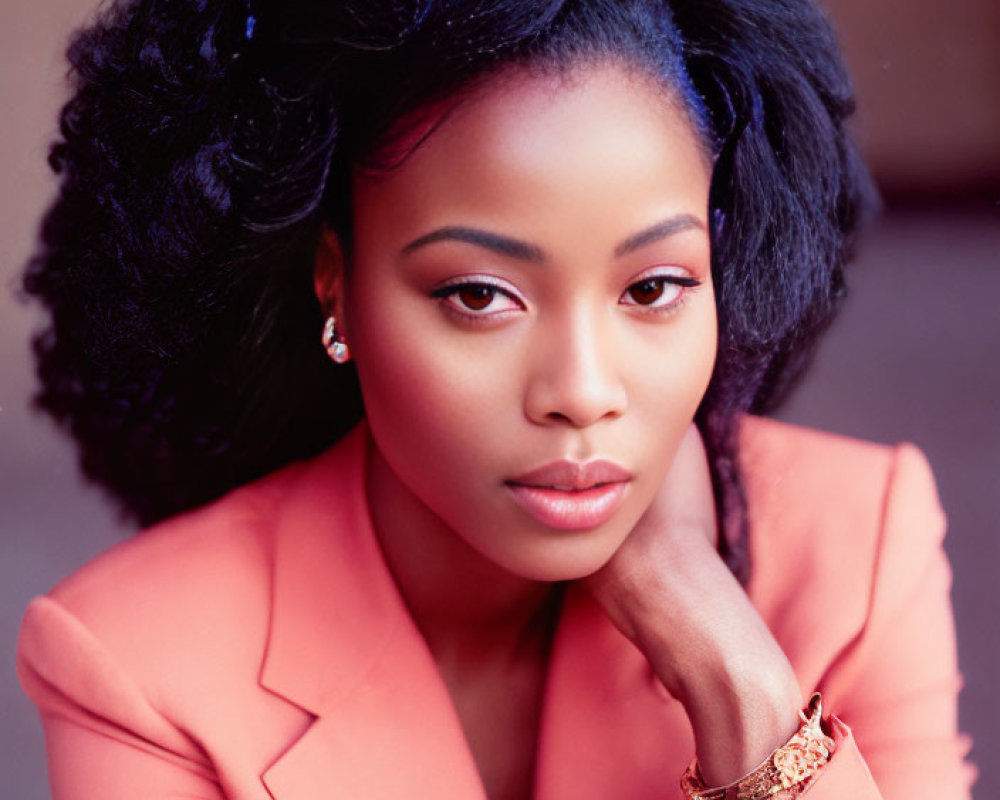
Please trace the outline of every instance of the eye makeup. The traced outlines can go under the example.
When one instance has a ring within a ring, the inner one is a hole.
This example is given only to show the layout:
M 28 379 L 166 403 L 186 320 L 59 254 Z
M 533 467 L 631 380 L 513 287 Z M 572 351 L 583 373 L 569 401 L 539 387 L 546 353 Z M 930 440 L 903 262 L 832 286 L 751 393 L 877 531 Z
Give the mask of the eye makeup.
M 677 267 L 661 268 L 648 271 L 628 286 L 619 299 L 620 304 L 660 313 L 676 309 L 683 301 L 688 290 L 701 286 L 701 281 L 690 274 L 687 270 Z
M 431 296 L 439 300 L 446 311 L 466 320 L 477 322 L 506 317 L 508 313 L 525 309 L 525 304 L 511 287 L 505 283 L 485 275 L 455 277 L 431 291 Z

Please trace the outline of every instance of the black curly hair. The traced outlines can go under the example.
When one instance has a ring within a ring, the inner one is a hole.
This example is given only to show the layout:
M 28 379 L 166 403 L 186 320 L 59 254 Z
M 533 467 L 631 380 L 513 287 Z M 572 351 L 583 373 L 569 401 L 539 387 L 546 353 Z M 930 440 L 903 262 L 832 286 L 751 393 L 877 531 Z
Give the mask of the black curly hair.
M 364 413 L 353 368 L 332 368 L 317 341 L 323 318 L 312 288 L 312 268 L 320 227 L 327 223 L 350 242 L 349 179 L 352 166 L 372 158 L 400 118 L 511 63 L 563 67 L 593 57 L 618 58 L 661 78 L 683 98 L 715 159 L 709 212 L 721 340 L 716 370 L 696 418 L 709 450 L 717 501 L 727 530 L 720 552 L 741 580 L 747 576 L 745 508 L 736 461 L 736 432 L 740 412 L 764 413 L 775 407 L 800 375 L 843 296 L 842 269 L 857 227 L 872 196 L 868 175 L 843 130 L 854 101 L 831 29 L 812 0 L 292 0 L 135 0 L 111 5 L 68 48 L 75 93 L 64 109 L 49 163 L 62 177 L 61 192 L 43 222 L 40 249 L 27 268 L 23 287 L 50 309 L 52 324 L 34 340 L 42 388 L 35 400 L 77 440 L 84 473 L 119 500 L 124 511 L 145 524 L 209 501 L 233 487 L 329 446 Z

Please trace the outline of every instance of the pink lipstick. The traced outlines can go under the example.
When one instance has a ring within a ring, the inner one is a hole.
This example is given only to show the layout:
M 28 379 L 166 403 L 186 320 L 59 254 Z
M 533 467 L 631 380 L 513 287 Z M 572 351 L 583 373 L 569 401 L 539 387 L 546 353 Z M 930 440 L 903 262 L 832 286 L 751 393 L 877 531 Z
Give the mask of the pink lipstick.
M 628 471 L 609 461 L 576 462 L 567 460 L 560 460 L 550 463 L 505 482 L 515 499 L 530 516 L 547 527 L 564 530 L 583 530 L 599 526 L 608 520 L 621 505 L 632 477 Z

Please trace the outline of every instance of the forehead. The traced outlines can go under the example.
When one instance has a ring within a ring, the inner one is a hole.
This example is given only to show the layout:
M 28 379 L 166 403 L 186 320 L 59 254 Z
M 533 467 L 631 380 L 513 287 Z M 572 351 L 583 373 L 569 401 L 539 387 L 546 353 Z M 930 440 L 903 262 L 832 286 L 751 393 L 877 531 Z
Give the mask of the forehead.
M 603 63 L 546 73 L 515 67 L 492 77 L 451 99 L 423 109 L 408 121 L 406 136 L 394 139 L 392 147 L 407 154 L 395 168 L 375 173 L 359 172 L 355 179 L 355 204 L 362 209 L 372 204 L 410 218 L 426 215 L 513 215 L 522 221 L 535 209 L 550 209 L 554 204 L 568 212 L 583 199 L 599 205 L 623 194 L 661 206 L 681 203 L 686 211 L 707 207 L 708 158 L 697 133 L 673 93 L 642 73 L 615 64 Z M 651 210 L 651 215 L 678 209 L 662 208 Z

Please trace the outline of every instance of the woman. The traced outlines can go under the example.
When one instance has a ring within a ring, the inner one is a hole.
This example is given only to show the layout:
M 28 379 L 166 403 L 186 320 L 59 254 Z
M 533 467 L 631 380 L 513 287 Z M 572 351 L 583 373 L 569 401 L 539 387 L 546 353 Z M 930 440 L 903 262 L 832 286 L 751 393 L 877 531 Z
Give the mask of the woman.
M 810 2 L 295 3 L 283 7 L 141 1 L 113 9 L 70 48 L 79 83 L 52 160 L 65 179 L 26 285 L 53 310 L 53 328 L 38 340 L 43 403 L 80 441 L 85 471 L 145 524 L 171 518 L 95 560 L 30 606 L 20 640 L 21 681 L 43 712 L 55 797 L 347 798 L 797 797 L 967 798 L 969 778 L 954 720 L 957 677 L 940 515 L 927 465 L 913 448 L 882 449 L 745 416 L 772 408 L 798 374 L 842 295 L 841 268 L 866 195 L 866 177 L 841 129 L 851 99 L 828 27 Z

